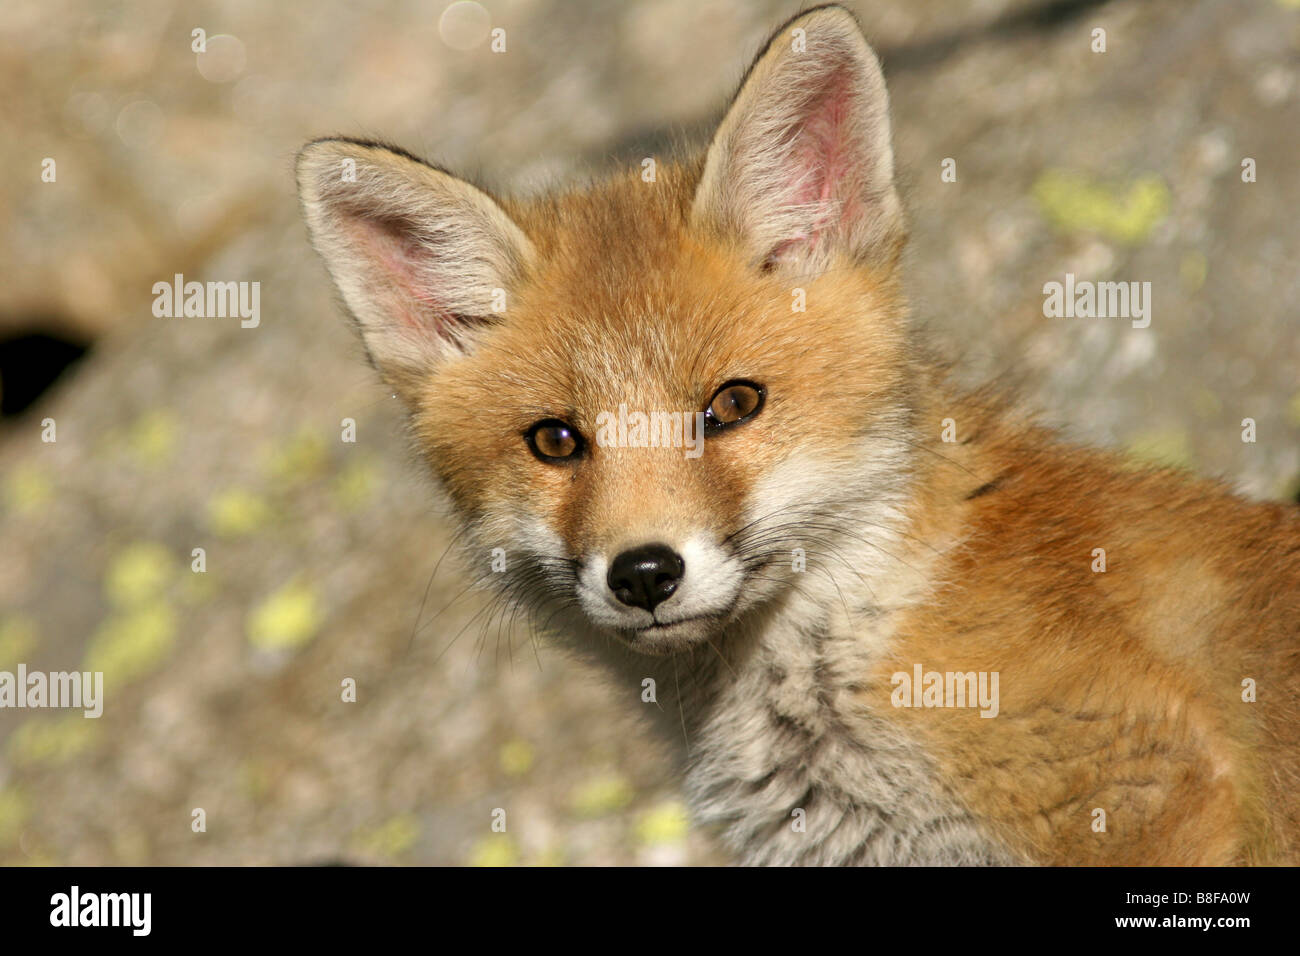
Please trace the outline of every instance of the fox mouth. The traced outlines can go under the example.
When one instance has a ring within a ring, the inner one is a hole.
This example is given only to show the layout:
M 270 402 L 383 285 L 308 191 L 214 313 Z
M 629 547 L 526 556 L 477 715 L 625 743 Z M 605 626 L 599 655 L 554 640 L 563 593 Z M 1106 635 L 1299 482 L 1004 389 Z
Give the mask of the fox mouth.
M 717 613 L 703 613 L 667 621 L 656 621 L 645 626 L 622 629 L 622 635 L 627 642 L 634 646 L 648 638 L 668 637 L 690 641 L 692 631 L 702 636 L 727 615 Z
M 639 635 L 672 629 L 680 625 L 702 620 L 706 619 L 706 615 L 700 615 L 675 620 L 668 622 L 655 622 L 651 624 L 640 628 L 636 628 L 631 631 L 635 635 Z

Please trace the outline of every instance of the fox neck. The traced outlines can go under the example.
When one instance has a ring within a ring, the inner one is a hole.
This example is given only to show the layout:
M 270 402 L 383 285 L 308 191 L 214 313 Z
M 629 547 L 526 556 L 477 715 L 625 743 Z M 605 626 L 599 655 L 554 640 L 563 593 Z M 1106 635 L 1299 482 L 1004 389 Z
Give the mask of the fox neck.
M 940 785 L 927 756 L 894 725 L 863 706 L 865 679 L 887 647 L 894 618 L 916 593 L 881 593 L 875 598 L 845 594 L 845 601 L 819 606 L 811 596 L 797 595 L 714 640 L 710 646 L 687 655 L 644 663 L 635 685 L 652 675 L 659 690 L 658 707 L 650 706 L 667 738 L 677 744 L 693 816 L 716 832 L 741 862 L 757 865 L 991 865 L 1014 861 Z

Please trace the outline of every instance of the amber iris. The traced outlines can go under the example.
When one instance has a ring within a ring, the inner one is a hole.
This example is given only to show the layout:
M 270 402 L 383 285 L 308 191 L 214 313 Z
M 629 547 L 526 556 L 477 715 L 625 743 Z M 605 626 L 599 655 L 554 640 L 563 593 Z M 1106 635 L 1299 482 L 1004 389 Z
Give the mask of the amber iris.
M 706 411 L 706 425 L 714 430 L 718 430 L 739 424 L 753 418 L 761 409 L 765 400 L 765 391 L 761 385 L 740 379 L 726 383 L 718 389 L 712 398 Z

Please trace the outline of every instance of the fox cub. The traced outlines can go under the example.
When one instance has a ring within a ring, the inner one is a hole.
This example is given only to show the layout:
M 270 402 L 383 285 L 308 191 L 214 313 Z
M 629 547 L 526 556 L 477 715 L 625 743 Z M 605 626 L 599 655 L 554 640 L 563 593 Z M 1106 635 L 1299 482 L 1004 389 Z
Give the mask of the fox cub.
M 404 152 L 361 140 L 321 139 L 301 150 L 297 175 L 308 229 L 380 373 L 409 410 L 413 436 L 461 525 L 468 559 L 484 570 L 499 547 L 509 558 L 493 582 L 564 646 L 602 660 L 634 695 L 653 678 L 666 731 L 681 745 L 692 812 L 748 864 L 1259 864 L 1300 860 L 1300 512 L 1291 506 L 1245 502 L 1220 485 L 1169 471 L 1135 471 L 1114 454 L 1069 446 L 988 393 L 962 391 L 909 330 L 898 267 L 907 229 L 895 185 L 887 95 L 880 67 L 851 13 L 831 5 L 807 11 L 777 30 L 750 68 L 706 152 L 644 178 L 639 167 L 587 188 L 522 202 L 496 197 Z

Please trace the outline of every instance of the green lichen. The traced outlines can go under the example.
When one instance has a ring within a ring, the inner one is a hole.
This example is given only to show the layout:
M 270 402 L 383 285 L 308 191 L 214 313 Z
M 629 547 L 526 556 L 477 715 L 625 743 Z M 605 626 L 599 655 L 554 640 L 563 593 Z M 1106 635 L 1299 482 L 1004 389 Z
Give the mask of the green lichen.
M 322 615 L 316 590 L 309 584 L 296 580 L 290 582 L 266 598 L 250 615 L 247 624 L 247 637 L 250 644 L 261 650 L 286 650 L 298 648 L 308 643 L 314 638 L 322 623 Z
M 533 747 L 527 740 L 515 739 L 504 744 L 500 749 L 499 760 L 503 772 L 510 776 L 521 776 L 527 773 L 532 767 L 535 761 L 535 751 Z
M 385 859 L 391 859 L 399 857 L 411 849 L 418 839 L 420 832 L 419 822 L 413 814 L 405 813 L 393 817 L 375 827 L 360 831 L 353 837 L 353 844 L 359 852 Z
M 578 785 L 571 794 L 570 805 L 577 815 L 585 817 L 594 817 L 615 811 L 629 804 L 635 796 L 633 788 L 626 778 L 616 773 L 609 773 L 594 777 Z
M 314 430 L 302 429 L 295 435 L 285 440 L 267 455 L 265 466 L 266 475 L 273 483 L 289 485 L 317 478 L 323 473 L 328 456 L 328 449 L 324 438 Z
M 105 684 L 116 690 L 156 670 L 173 650 L 177 626 L 176 615 L 169 605 L 160 600 L 111 616 L 102 623 L 88 643 L 82 671 L 103 671 Z
M 518 865 L 520 852 L 513 840 L 507 834 L 494 834 L 481 840 L 471 849 L 467 859 L 468 865 L 480 867 L 506 867 Z
M 364 507 L 373 499 L 380 477 L 380 469 L 375 462 L 362 458 L 353 461 L 346 465 L 333 482 L 331 490 L 336 506 L 341 510 L 347 512 L 357 511 Z
M 684 839 L 689 829 L 688 815 L 685 806 L 679 801 L 672 800 L 664 802 L 648 810 L 639 817 L 635 826 L 636 837 L 641 844 L 649 846 L 678 843 Z
M 1032 193 L 1043 215 L 1054 228 L 1063 233 L 1090 232 L 1127 245 L 1136 245 L 1145 241 L 1157 225 L 1168 216 L 1171 203 L 1169 190 L 1162 179 L 1154 175 L 1140 176 L 1126 184 L 1109 183 L 1093 179 L 1084 173 L 1051 168 L 1042 174 L 1032 187 Z
M 232 489 L 217 494 L 208 502 L 207 513 L 208 526 L 219 536 L 227 538 L 243 537 L 257 532 L 272 520 L 274 513 L 272 508 L 264 497 L 243 489 Z
M 15 730 L 9 739 L 7 748 L 10 759 L 18 766 L 44 765 L 49 766 L 60 765 L 92 749 L 102 739 L 99 722 L 85 717 L 80 712 L 55 718 L 45 716 L 29 718 Z
M 105 572 L 104 586 L 105 594 L 110 603 L 123 608 L 134 608 L 158 599 L 176 574 L 176 560 L 166 547 L 152 542 L 136 542 L 127 546 L 111 558 Z

